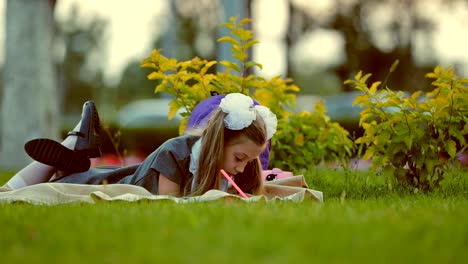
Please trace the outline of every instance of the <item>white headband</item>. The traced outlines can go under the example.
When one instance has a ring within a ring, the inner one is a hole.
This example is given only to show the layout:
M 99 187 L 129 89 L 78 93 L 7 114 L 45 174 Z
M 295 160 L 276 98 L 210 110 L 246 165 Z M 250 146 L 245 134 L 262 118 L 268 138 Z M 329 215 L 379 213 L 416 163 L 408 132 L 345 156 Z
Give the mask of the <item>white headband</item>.
M 240 130 L 249 126 L 256 118 L 256 114 L 254 110 L 262 117 L 266 125 L 267 139 L 271 139 L 276 131 L 277 127 L 277 118 L 275 114 L 270 111 L 270 109 L 264 106 L 257 105 L 255 106 L 252 98 L 243 94 L 239 93 L 230 93 L 225 96 L 221 101 L 219 106 L 223 112 L 228 113 L 224 119 L 224 124 L 226 128 L 233 130 Z

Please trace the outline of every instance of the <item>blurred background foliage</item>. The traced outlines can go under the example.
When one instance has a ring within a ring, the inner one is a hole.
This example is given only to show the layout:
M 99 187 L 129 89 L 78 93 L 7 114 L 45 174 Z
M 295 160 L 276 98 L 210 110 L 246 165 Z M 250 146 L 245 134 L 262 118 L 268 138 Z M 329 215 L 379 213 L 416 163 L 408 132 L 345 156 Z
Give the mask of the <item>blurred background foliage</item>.
M 343 81 L 353 77 L 359 70 L 372 73 L 375 80 L 383 80 L 391 64 L 396 60 L 400 61 L 398 68 L 389 79 L 388 86 L 399 90 L 412 91 L 420 89 L 427 90 L 429 82 L 423 75 L 431 71 L 439 62 L 433 55 L 430 38 L 434 31 L 437 20 L 437 15 L 429 16 L 422 10 L 416 10 L 418 1 L 402 0 L 383 0 L 335 1 L 335 9 L 324 18 L 314 16 L 313 2 L 306 7 L 307 1 L 291 1 L 288 4 L 289 11 L 287 31 L 284 37 L 288 52 L 285 78 L 290 76 L 301 89 L 301 94 L 328 95 L 349 91 L 351 87 L 342 85 Z M 63 44 L 63 58 L 57 62 L 57 69 L 61 87 L 59 91 L 63 92 L 63 106 L 66 113 L 79 110 L 84 99 L 97 97 L 121 106 L 134 100 L 151 97 L 154 86 L 146 77 L 145 69 L 140 68 L 140 59 L 129 60 L 119 79 L 110 84 L 103 82 L 104 69 L 99 62 L 106 54 L 106 35 L 108 31 L 108 24 L 104 18 L 96 16 L 89 19 L 81 14 L 78 6 L 74 6 L 64 24 L 57 24 L 57 37 Z M 193 0 L 173 1 L 172 10 L 163 16 L 153 18 L 155 27 L 171 21 L 168 32 L 147 32 L 154 35 L 150 49 L 162 48 L 165 55 L 184 60 L 197 56 L 210 60 L 216 60 L 216 40 L 221 19 L 219 14 L 222 10 L 222 2 L 215 0 L 198 1 Z M 338 33 L 344 41 L 342 62 L 331 65 L 318 65 L 313 61 L 302 61 L 292 53 L 301 40 L 309 34 L 318 30 L 326 30 Z M 373 12 L 384 6 L 390 9 L 385 17 L 380 18 L 382 26 L 378 28 L 372 25 L 375 19 Z M 255 0 L 248 0 L 246 16 L 252 16 Z M 425 45 L 424 57 L 416 54 L 420 45 Z M 440 1 L 440 5 L 448 7 L 456 1 Z M 112 102 L 104 97 L 114 95 Z M 380 38 L 388 39 L 383 44 Z M 176 36 L 169 36 L 175 31 Z M 169 43 L 172 39 L 176 43 Z
M 287 28 L 282 39 L 285 45 L 286 61 L 284 78 L 292 78 L 300 89 L 298 100 L 298 110 L 311 110 L 315 102 L 325 98 L 328 113 L 332 119 L 341 123 L 354 134 L 357 130 L 358 111 L 353 111 L 351 107 L 355 94 L 350 92 L 351 87 L 343 85 L 343 81 L 351 78 L 360 70 L 374 74 L 370 81 L 384 80 L 391 64 L 396 60 L 400 62 L 398 68 L 389 78 L 388 85 L 392 89 L 405 91 L 428 90 L 430 82 L 423 75 L 442 62 L 436 57 L 432 40 L 440 17 L 426 9 L 426 0 L 341 0 L 329 1 L 331 6 L 326 13 L 319 13 L 315 7 L 320 1 L 304 0 L 286 0 Z M 64 21 L 54 20 L 54 44 L 59 100 L 59 105 L 64 121 L 62 126 L 69 129 L 76 121 L 84 101 L 92 97 L 97 102 L 104 120 L 112 123 L 116 120 L 117 111 L 126 105 L 137 100 L 161 97 L 153 93 L 155 85 L 145 77 L 149 71 L 140 67 L 141 58 L 136 58 L 128 62 L 118 79 L 106 81 L 104 65 L 108 50 L 109 21 L 99 16 L 84 16 L 79 6 L 74 5 Z M 219 25 L 225 20 L 226 12 L 234 16 L 251 17 L 255 24 L 257 0 L 242 0 L 242 14 L 232 14 L 229 8 L 233 1 L 219 0 L 169 0 L 167 12 L 153 18 L 154 32 L 148 32 L 151 44 L 147 51 L 161 47 L 165 56 L 185 60 L 198 56 L 208 60 L 220 60 L 216 40 L 219 36 Z M 318 32 L 335 35 L 343 44 L 336 61 L 328 63 L 306 60 L 301 55 L 303 50 L 308 48 L 303 40 Z M 456 9 L 468 9 L 468 1 L 464 0 L 430 1 L 441 8 Z M 462 60 L 459 64 L 453 65 L 456 71 L 464 68 Z M 52 1 L 52 8 L 62 0 Z M 460 17 L 460 23 L 466 23 L 466 18 Z

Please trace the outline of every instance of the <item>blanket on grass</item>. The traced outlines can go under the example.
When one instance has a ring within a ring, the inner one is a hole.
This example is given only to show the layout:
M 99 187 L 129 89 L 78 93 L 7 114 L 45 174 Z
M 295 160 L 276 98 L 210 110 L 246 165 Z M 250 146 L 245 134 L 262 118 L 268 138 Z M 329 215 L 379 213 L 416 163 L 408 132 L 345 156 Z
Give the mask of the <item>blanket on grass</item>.
M 167 195 L 154 195 L 142 187 L 133 185 L 123 184 L 93 185 L 62 183 L 44 183 L 28 186 L 17 190 L 13 190 L 5 186 L 0 187 L 0 203 L 10 203 L 21 202 L 42 205 L 52 205 L 78 202 L 91 203 L 95 203 L 101 201 L 125 201 L 129 202 L 148 201 L 172 201 L 176 203 L 209 202 L 208 201 L 236 199 L 242 200 L 250 202 L 284 200 L 296 202 L 302 202 L 306 200 L 323 203 L 323 196 L 322 192 L 314 190 L 308 188 L 303 176 L 295 176 L 287 178 L 279 179 L 265 183 L 265 195 L 249 196 L 249 198 L 245 199 L 238 195 L 228 193 L 217 190 L 211 190 L 200 196 L 188 197 L 181 198 Z

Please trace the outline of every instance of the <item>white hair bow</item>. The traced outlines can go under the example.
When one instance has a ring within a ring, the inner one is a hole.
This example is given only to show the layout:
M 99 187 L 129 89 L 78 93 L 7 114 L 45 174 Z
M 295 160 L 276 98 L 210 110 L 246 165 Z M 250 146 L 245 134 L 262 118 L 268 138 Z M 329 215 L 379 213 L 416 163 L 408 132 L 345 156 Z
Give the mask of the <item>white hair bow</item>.
M 255 111 L 262 117 L 266 125 L 267 135 L 268 140 L 273 136 L 276 131 L 277 125 L 277 118 L 275 114 L 271 112 L 269 108 L 264 106 L 257 105 L 255 106 L 252 98 L 243 94 L 239 93 L 232 93 L 226 95 L 221 101 L 219 107 L 227 114 L 224 120 L 224 124 L 226 128 L 233 130 L 240 130 L 249 126 L 256 119 L 256 115 Z

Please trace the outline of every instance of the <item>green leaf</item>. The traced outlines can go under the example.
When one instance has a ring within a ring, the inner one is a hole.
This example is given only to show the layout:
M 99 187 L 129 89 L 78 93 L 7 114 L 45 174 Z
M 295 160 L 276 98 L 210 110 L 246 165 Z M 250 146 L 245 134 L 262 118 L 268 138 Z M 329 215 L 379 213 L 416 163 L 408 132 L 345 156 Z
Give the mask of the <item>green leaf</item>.
M 211 61 L 205 64 L 205 65 L 200 72 L 201 75 L 205 75 L 209 68 L 216 64 L 218 62 L 216 61 Z
M 164 92 L 166 91 L 168 86 L 167 85 L 168 81 L 167 83 L 167 80 L 163 80 L 159 85 L 157 85 L 154 91 L 156 93 L 160 92 Z
M 251 23 L 252 21 L 252 19 L 250 18 L 246 18 L 242 19 L 239 23 L 240 28 L 241 27 L 245 24 L 247 23 Z
M 414 92 L 411 96 L 411 98 L 416 100 L 418 98 L 422 92 L 421 90 L 419 91 Z
M 355 99 L 352 106 L 354 107 L 355 106 L 359 104 L 361 104 L 365 105 L 366 102 L 368 102 L 368 99 L 366 95 L 358 95 Z
M 366 83 L 368 79 L 373 75 L 369 73 L 367 74 L 366 74 L 360 79 L 361 83 L 364 83 L 362 84 Z
M 148 68 L 157 69 L 156 65 L 154 65 L 156 64 L 150 61 L 146 61 L 144 60 L 140 65 L 140 67 L 144 68 Z
M 455 158 L 456 154 L 456 143 L 452 140 L 451 139 L 449 140 L 445 143 L 446 147 L 446 149 L 451 158 Z
M 233 44 L 236 45 L 238 44 L 238 41 L 237 41 L 233 38 L 229 36 L 225 36 L 220 38 L 216 41 L 221 42 L 228 42 Z
M 150 80 L 154 80 L 163 79 L 165 78 L 165 74 L 161 72 L 152 72 L 146 77 Z
M 234 22 L 230 21 L 233 23 L 222 23 L 221 26 L 224 27 L 229 28 L 227 29 L 234 30 L 235 28 L 235 20 Z
M 248 49 L 250 48 L 254 45 L 260 43 L 258 40 L 251 40 L 244 44 L 244 49 Z
M 177 99 L 173 99 L 169 104 L 169 108 L 168 119 L 171 120 L 172 120 L 175 115 L 180 108 L 179 103 L 178 105 Z
M 304 134 L 300 133 L 294 140 L 295 145 L 302 147 L 304 144 Z
M 221 61 L 220 64 L 228 68 L 234 69 L 236 71 L 240 73 L 240 67 L 236 64 L 232 62 L 228 61 Z
M 406 145 L 409 151 L 412 147 L 413 141 L 413 137 L 411 135 L 407 135 L 409 136 L 404 137 L 404 142 Z
M 431 174 L 432 174 L 435 166 L 437 165 L 438 161 L 433 159 L 426 159 L 425 162 L 426 167 L 428 172 Z
M 362 75 L 362 71 L 360 71 L 355 75 L 354 79 L 358 81 L 360 80 Z
M 245 30 L 241 28 L 240 27 L 236 33 L 236 34 L 242 42 L 248 41 L 248 40 L 252 39 L 253 35 L 252 31 L 248 30 Z
M 363 160 L 369 160 L 374 154 L 374 149 L 373 147 L 369 147 L 365 152 L 364 157 L 363 155 Z
M 370 88 L 369 89 L 369 93 L 372 95 L 374 95 L 378 87 L 381 83 L 379 80 L 378 82 L 374 82 Z

